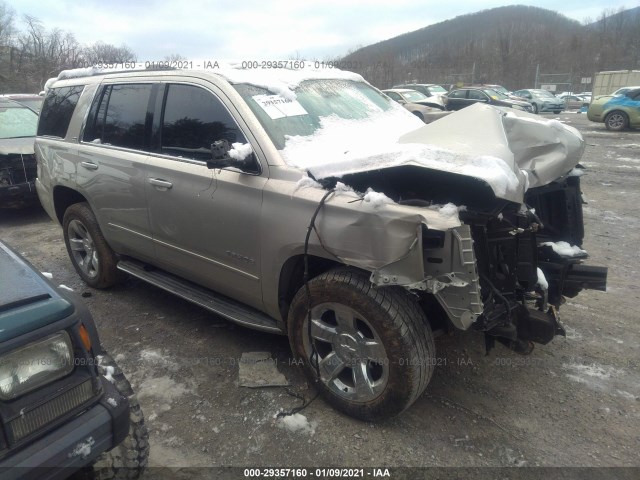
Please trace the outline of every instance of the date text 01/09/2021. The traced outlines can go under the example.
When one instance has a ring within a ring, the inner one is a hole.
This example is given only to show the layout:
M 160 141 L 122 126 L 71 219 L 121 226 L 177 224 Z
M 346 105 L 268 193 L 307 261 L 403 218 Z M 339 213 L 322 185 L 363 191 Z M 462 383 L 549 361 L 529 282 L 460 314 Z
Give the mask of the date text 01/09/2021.
M 311 478 L 363 478 L 368 477 L 381 478 L 390 478 L 391 474 L 388 468 L 317 468 L 313 469 L 301 468 L 246 468 L 243 472 L 245 478 L 290 478 L 294 479 Z

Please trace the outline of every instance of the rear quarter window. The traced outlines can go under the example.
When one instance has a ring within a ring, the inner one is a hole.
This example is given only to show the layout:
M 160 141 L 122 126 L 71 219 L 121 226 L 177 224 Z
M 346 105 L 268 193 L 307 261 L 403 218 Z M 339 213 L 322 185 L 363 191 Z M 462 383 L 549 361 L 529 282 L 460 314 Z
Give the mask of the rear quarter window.
M 44 101 L 38 125 L 37 136 L 49 136 L 63 138 L 66 136 L 70 121 L 81 94 L 85 86 L 70 86 L 50 89 Z

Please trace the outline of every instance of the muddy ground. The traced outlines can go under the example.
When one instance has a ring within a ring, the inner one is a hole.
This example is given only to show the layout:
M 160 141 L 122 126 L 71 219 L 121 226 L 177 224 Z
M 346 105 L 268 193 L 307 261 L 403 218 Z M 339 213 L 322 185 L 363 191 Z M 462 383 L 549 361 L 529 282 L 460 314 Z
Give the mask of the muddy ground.
M 123 285 L 103 292 L 89 288 L 80 281 L 68 260 L 60 229 L 40 208 L 0 213 L 0 238 L 14 247 L 42 271 L 52 273 L 55 282 L 92 295 L 85 299 L 99 326 L 103 343 L 118 361 L 139 394 L 150 432 L 151 465 L 173 467 L 171 476 L 185 478 L 212 475 L 204 466 L 512 466 L 640 466 L 640 284 L 638 280 L 640 233 L 640 131 L 613 133 L 587 120 L 585 115 L 571 113 L 548 116 L 578 127 L 587 142 L 583 163 L 590 173 L 582 178 L 585 197 L 585 248 L 591 254 L 590 264 L 609 266 L 608 292 L 584 292 L 564 305 L 560 313 L 568 333 L 524 358 L 499 346 L 486 357 L 482 335 L 461 332 L 437 339 L 438 365 L 427 391 L 404 415 L 381 424 L 365 423 L 341 415 L 318 398 L 302 412 L 308 422 L 298 432 L 287 429 L 273 419 L 276 412 L 297 406 L 301 402 L 282 387 L 253 389 L 238 386 L 238 362 L 243 352 L 269 351 L 279 370 L 290 381 L 293 391 L 311 396 L 300 370 L 291 364 L 287 338 L 244 329 L 140 281 L 130 279 Z

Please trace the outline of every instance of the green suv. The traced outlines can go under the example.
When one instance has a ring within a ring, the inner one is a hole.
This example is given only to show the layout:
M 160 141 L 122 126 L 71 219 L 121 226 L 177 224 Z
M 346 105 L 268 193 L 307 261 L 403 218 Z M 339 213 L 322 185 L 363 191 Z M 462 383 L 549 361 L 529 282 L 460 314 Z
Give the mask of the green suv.
M 0 242 L 0 477 L 4 479 L 38 478 L 57 479 L 74 475 L 78 478 L 138 478 L 144 470 L 148 455 L 148 436 L 140 407 L 128 381 L 110 356 L 103 350 L 92 316 L 75 295 L 55 288 L 23 258 Z

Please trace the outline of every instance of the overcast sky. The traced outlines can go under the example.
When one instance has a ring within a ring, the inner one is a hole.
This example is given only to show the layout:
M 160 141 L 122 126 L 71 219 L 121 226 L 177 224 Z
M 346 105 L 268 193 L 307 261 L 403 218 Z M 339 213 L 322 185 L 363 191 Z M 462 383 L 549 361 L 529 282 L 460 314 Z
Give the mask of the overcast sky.
M 119 46 L 125 44 L 138 54 L 138 61 L 162 60 L 166 55 L 178 54 L 191 59 L 223 60 L 284 59 L 297 57 L 325 59 L 342 55 L 351 49 L 386 39 L 461 15 L 511 4 L 507 2 L 470 0 L 440 1 L 401 0 L 273 0 L 264 2 L 253 0 L 220 0 L 216 1 L 194 0 L 4 0 L 20 18 L 25 14 L 37 17 L 48 28 L 58 28 L 73 33 L 82 44 L 101 41 Z M 556 11 L 579 21 L 589 18 L 596 19 L 605 9 L 632 8 L 640 5 L 640 0 L 621 1 L 615 0 L 541 0 L 534 5 Z

